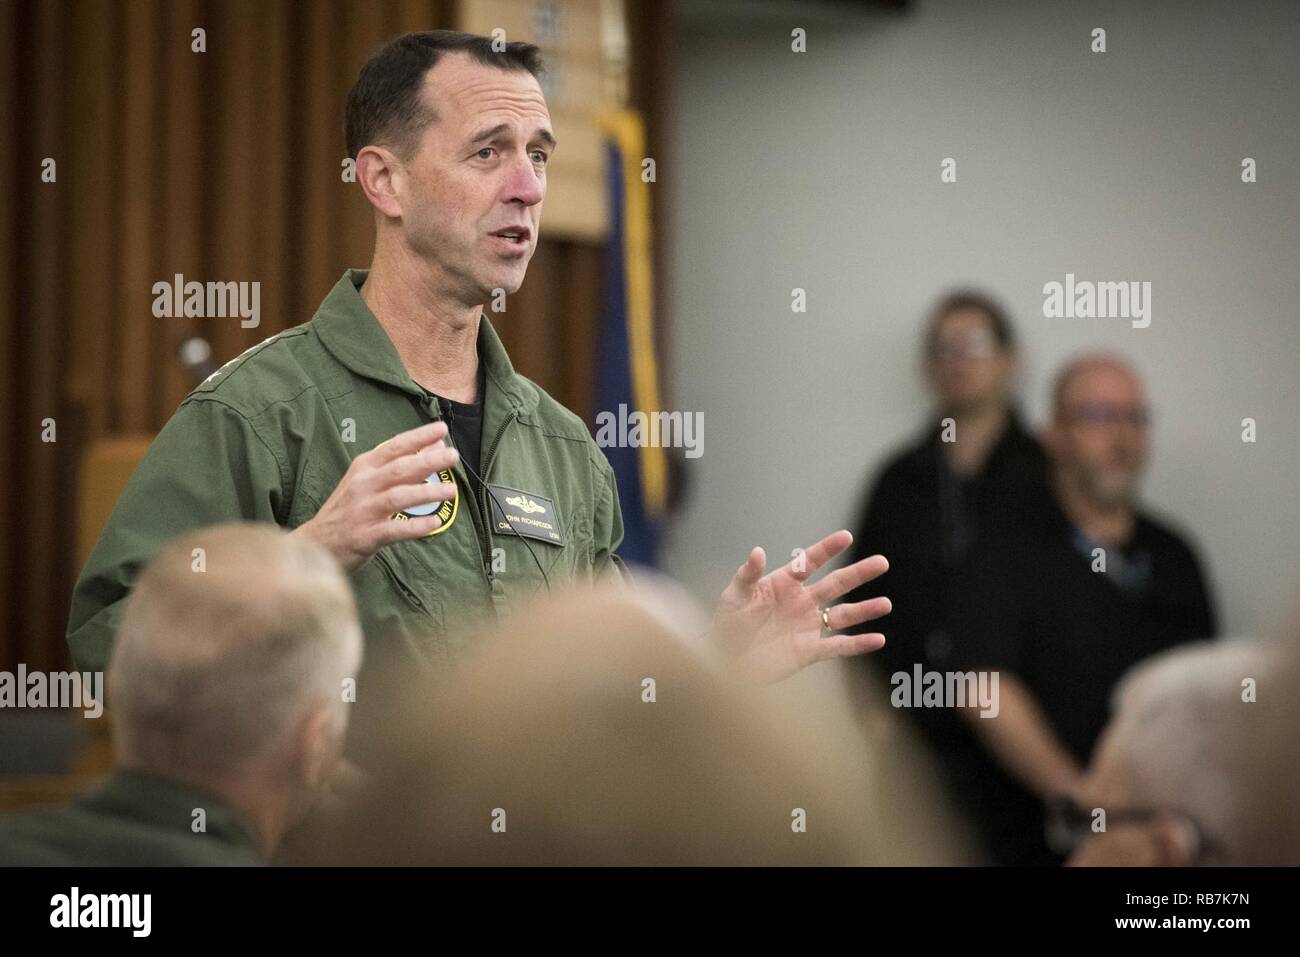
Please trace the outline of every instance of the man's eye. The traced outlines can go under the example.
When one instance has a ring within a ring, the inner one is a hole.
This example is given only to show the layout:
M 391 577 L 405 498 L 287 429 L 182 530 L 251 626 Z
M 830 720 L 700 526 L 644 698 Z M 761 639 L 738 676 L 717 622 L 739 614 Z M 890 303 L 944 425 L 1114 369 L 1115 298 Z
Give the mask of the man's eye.
M 544 165 L 548 161 L 548 156 L 546 152 L 539 150 L 535 150 L 532 154 L 534 162 L 540 165 Z
M 477 156 L 482 159 L 490 159 L 493 152 L 494 152 L 494 148 L 490 147 L 484 147 L 477 152 Z

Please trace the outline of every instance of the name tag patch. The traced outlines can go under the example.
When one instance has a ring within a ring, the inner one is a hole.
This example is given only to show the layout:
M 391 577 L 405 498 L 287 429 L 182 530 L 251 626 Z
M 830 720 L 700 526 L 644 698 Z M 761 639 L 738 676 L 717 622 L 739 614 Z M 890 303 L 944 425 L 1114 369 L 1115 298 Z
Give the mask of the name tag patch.
M 557 513 L 552 499 L 533 493 L 500 485 L 487 484 L 488 497 L 492 514 L 494 530 L 498 533 L 519 535 L 558 545 L 564 545 Z

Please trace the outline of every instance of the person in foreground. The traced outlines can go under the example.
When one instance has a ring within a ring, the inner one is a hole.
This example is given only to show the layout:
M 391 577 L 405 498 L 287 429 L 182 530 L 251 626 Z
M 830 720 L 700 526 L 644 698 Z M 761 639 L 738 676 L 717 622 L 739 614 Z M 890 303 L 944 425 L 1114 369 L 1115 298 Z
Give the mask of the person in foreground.
M 120 866 L 125 865 L 255 865 L 268 861 L 287 830 L 318 803 L 338 766 L 363 647 L 354 600 L 342 571 L 324 548 L 264 524 L 240 523 L 191 530 L 164 546 L 146 567 L 127 604 L 107 676 L 115 769 L 97 790 L 67 806 L 0 817 L 0 865 Z
M 1071 795 L 1059 798 L 1052 804 L 1048 831 L 1059 850 L 1071 853 L 1067 863 L 1076 866 L 1234 866 L 1256 864 L 1259 849 L 1268 843 L 1267 815 L 1257 813 L 1252 803 L 1272 791 L 1268 775 L 1257 773 L 1260 753 L 1270 753 L 1272 764 L 1287 765 L 1286 750 L 1268 750 L 1275 743 L 1270 732 L 1284 704 L 1281 648 L 1272 642 L 1236 639 L 1183 646 L 1156 656 L 1133 669 L 1115 691 L 1113 717 L 1080 784 Z M 1275 795 L 1290 807 L 1295 796 Z
M 633 591 L 608 584 L 542 599 L 479 637 L 477 651 L 447 694 L 434 697 L 413 693 L 409 674 L 384 691 L 390 734 L 380 746 L 358 792 L 307 846 L 316 849 L 315 863 L 358 865 L 831 865 L 915 863 L 935 840 L 918 838 L 935 823 L 921 794 L 907 791 L 903 775 L 889 783 L 900 800 L 872 807 L 870 770 L 859 771 L 863 743 L 850 721 L 812 725 L 806 708 L 784 697 L 792 687 L 758 686 L 740 679 L 713 643 L 700 637 L 704 615 L 693 615 L 677 591 L 650 579 Z

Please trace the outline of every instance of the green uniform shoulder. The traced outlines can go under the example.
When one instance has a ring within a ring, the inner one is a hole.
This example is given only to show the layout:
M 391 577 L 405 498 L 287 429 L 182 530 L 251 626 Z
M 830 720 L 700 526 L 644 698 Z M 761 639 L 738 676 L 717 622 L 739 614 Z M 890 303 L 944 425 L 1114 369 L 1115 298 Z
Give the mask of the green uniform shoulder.
M 128 817 L 118 817 L 76 804 L 0 815 L 0 867 L 47 866 L 256 866 L 262 863 L 251 847 L 177 829 L 167 829 Z
M 271 336 L 228 361 L 193 390 L 182 403 L 215 400 L 250 418 L 255 418 L 271 406 L 291 401 L 311 389 L 328 389 L 335 374 L 314 331 L 312 320 Z
M 135 772 L 119 770 L 112 773 L 98 789 L 65 805 L 0 815 L 0 866 L 254 866 L 260 864 L 250 832 L 225 804 L 177 783 Z M 204 830 L 193 830 L 196 808 L 204 810 Z

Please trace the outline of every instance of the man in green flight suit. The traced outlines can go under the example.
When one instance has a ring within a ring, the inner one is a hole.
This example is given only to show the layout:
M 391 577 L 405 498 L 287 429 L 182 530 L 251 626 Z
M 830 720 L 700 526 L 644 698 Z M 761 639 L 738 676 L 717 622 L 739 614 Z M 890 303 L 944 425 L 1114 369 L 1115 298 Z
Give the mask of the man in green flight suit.
M 83 571 L 74 595 L 67 639 L 80 669 L 103 669 L 133 577 L 161 542 L 190 527 L 237 519 L 273 522 L 324 546 L 352 577 L 367 643 L 367 660 L 429 666 L 444 674 L 475 631 L 503 611 L 549 589 L 624 572 L 616 552 L 624 531 L 612 469 L 581 420 L 515 371 L 482 307 L 495 293 L 517 291 L 537 242 L 549 158 L 556 144 L 540 85 L 538 48 L 443 30 L 400 36 L 370 59 L 348 97 L 345 128 L 358 183 L 374 208 L 377 233 L 371 268 L 346 272 L 309 322 L 280 333 L 226 364 L 184 400 L 134 473 Z M 834 633 L 889 613 L 888 599 L 834 605 L 839 596 L 884 572 L 887 562 L 877 555 L 806 585 L 809 575 L 848 547 L 852 536 L 841 530 L 767 575 L 762 549 L 754 549 L 722 596 L 711 638 L 746 674 L 775 681 L 818 659 L 875 650 L 884 636 Z

